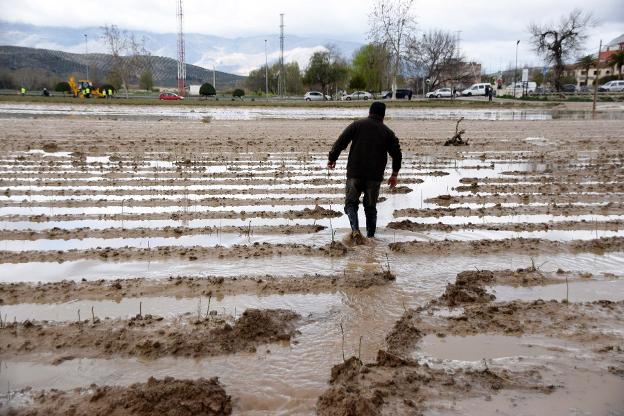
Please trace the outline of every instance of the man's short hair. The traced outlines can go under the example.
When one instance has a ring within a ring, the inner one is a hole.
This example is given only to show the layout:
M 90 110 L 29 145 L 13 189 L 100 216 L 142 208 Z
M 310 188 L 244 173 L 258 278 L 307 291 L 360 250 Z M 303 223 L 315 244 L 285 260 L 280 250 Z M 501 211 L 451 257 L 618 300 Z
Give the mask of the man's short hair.
M 380 118 L 384 118 L 385 116 L 386 105 L 382 102 L 376 101 L 371 104 L 369 111 L 369 114 L 379 116 Z

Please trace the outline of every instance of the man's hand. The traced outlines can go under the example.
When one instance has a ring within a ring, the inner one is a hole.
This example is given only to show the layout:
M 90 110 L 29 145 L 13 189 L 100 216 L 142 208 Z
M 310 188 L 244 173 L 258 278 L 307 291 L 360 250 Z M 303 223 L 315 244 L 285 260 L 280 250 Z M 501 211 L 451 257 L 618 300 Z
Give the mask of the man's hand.
M 393 173 L 390 177 L 388 181 L 388 185 L 390 186 L 390 189 L 394 189 L 396 187 L 398 180 L 397 176 L 399 175 L 397 173 Z
M 334 169 L 336 165 L 336 161 L 328 161 L 327 166 L 327 168 L 331 170 L 332 169 Z

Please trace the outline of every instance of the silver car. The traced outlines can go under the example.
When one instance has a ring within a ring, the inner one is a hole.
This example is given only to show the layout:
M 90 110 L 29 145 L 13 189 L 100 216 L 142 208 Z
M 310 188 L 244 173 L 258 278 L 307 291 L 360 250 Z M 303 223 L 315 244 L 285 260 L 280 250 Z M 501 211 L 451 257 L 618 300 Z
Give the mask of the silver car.
M 350 101 L 353 100 L 368 100 L 373 98 L 372 94 L 369 93 L 364 91 L 356 91 L 351 94 L 345 95 L 342 98 L 342 100 Z
M 612 80 L 600 86 L 599 86 L 598 90 L 602 92 L 619 92 L 624 91 L 624 81 Z
M 304 100 L 307 101 L 324 101 L 329 99 L 329 97 L 325 95 L 324 96 L 321 92 L 315 91 L 308 91 L 304 96 Z
M 426 94 L 426 98 L 449 98 L 452 96 L 452 92 L 450 88 L 440 88 Z

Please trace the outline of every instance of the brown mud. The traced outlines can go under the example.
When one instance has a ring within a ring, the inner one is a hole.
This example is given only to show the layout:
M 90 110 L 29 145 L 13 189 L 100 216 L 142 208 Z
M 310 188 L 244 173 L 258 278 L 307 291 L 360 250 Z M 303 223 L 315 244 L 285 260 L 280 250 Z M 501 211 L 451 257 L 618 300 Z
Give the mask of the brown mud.
M 347 247 L 338 242 L 332 242 L 320 247 L 315 247 L 297 243 L 287 244 L 280 244 L 260 243 L 256 242 L 250 245 L 234 245 L 229 247 L 219 246 L 194 246 L 188 247 L 166 246 L 151 248 L 142 248 L 132 247 L 58 251 L 0 251 L 0 263 L 23 263 L 35 261 L 40 262 L 60 262 L 84 259 L 94 259 L 110 261 L 148 260 L 175 258 L 193 261 L 208 258 L 243 258 L 292 255 L 323 256 L 344 256 L 348 251 Z
M 600 221 L 564 221 L 533 223 L 524 222 L 514 223 L 492 223 L 476 224 L 468 222 L 464 224 L 424 223 L 418 223 L 408 219 L 400 221 L 389 222 L 386 228 L 416 232 L 437 231 L 443 231 L 448 232 L 462 230 L 476 230 L 529 232 L 538 231 L 561 230 L 608 230 L 617 231 L 623 228 L 624 224 L 624 220 Z
M 150 315 L 138 315 L 130 319 L 102 320 L 96 317 L 81 321 L 56 323 L 29 321 L 4 325 L 0 330 L 0 358 L 5 359 L 27 354 L 51 353 L 55 364 L 78 357 L 89 358 L 134 357 L 153 359 L 169 356 L 178 357 L 200 357 L 220 355 L 246 351 L 254 353 L 260 344 L 275 342 L 288 342 L 297 334 L 296 325 L 301 317 L 293 311 L 282 309 L 248 309 L 233 323 L 226 317 L 211 314 L 202 310 L 196 315 L 179 318 L 173 321 Z
M 436 369 L 406 358 L 401 358 L 387 351 L 380 350 L 374 363 L 364 364 L 355 356 L 333 367 L 329 387 L 319 398 L 317 404 L 317 414 L 323 416 L 339 416 L 356 415 L 361 416 L 392 415 L 421 415 L 435 402 L 456 400 L 460 398 L 478 397 L 494 395 L 502 390 L 510 389 L 532 394 L 540 393 L 547 394 L 555 390 L 554 386 L 544 384 L 538 370 L 518 371 L 503 369 L 461 369 L 450 371 L 443 369 Z
M 498 205 L 491 207 L 470 208 L 466 207 L 422 209 L 410 208 L 395 210 L 394 217 L 418 217 L 475 216 L 479 217 L 488 216 L 542 215 L 570 216 L 598 214 L 599 215 L 620 215 L 624 214 L 624 204 L 611 202 L 604 205 L 576 205 L 570 204 L 562 205 L 558 204 L 546 205 L 523 205 L 510 207 Z
M 226 416 L 232 413 L 231 397 L 226 392 L 216 377 L 211 379 L 182 380 L 169 377 L 160 380 L 151 377 L 144 383 L 136 383 L 126 387 L 116 386 L 102 386 L 92 385 L 86 388 L 69 391 L 30 392 L 34 403 L 26 407 L 8 410 L 8 416 L 33 416 L 64 415 L 85 416 L 98 415 L 123 416 L 130 415 L 141 416 L 164 415 L 189 416 L 203 415 L 208 416 Z
M 23 240 L 56 239 L 67 240 L 72 239 L 99 238 L 107 239 L 111 238 L 176 237 L 188 235 L 210 235 L 220 233 L 232 233 L 240 235 L 269 234 L 306 234 L 317 233 L 327 227 L 319 225 L 304 225 L 300 224 L 267 226 L 248 226 L 178 227 L 150 228 L 119 228 L 91 229 L 87 227 L 75 229 L 68 229 L 54 228 L 40 231 L 30 230 L 0 230 L 0 240 Z
M 535 254 L 569 252 L 573 253 L 586 252 L 599 254 L 624 250 L 624 237 L 603 237 L 598 239 L 586 240 L 557 241 L 535 238 L 515 238 L 496 240 L 477 240 L 471 241 L 455 240 L 398 242 L 389 244 L 390 249 L 398 253 L 413 254 L 487 254 L 495 252 L 519 252 Z
M 81 282 L 69 281 L 50 283 L 0 283 L 0 304 L 37 303 L 62 303 L 77 299 L 100 300 L 120 300 L 124 298 L 168 296 L 179 298 L 195 298 L 199 296 L 220 298 L 224 296 L 244 294 L 254 294 L 261 296 L 274 294 L 323 293 L 358 288 L 362 289 L 389 284 L 396 278 L 389 271 L 378 272 L 346 273 L 337 275 L 305 275 L 301 277 L 283 276 L 241 276 L 225 278 L 221 277 L 173 277 L 161 280 L 144 278 L 86 281 Z

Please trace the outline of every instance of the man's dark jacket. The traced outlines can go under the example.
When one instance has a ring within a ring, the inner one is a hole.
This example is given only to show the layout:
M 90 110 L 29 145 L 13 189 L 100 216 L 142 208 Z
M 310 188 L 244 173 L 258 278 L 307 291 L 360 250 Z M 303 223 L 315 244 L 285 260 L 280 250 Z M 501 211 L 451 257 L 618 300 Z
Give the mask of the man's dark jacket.
M 381 118 L 370 114 L 369 117 L 355 121 L 345 129 L 333 146 L 329 154 L 329 161 L 335 162 L 343 150 L 351 143 L 347 166 L 347 178 L 351 178 L 382 181 L 384 172 L 387 162 L 387 153 L 392 157 L 392 170 L 397 173 L 401 167 L 402 154 L 398 140 L 393 131 L 384 124 Z

